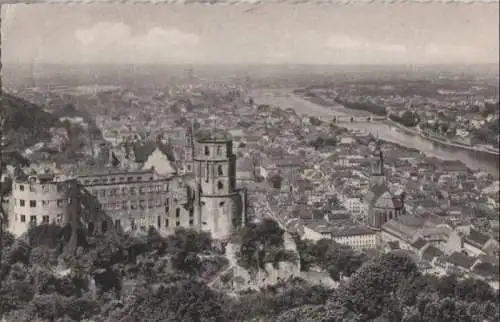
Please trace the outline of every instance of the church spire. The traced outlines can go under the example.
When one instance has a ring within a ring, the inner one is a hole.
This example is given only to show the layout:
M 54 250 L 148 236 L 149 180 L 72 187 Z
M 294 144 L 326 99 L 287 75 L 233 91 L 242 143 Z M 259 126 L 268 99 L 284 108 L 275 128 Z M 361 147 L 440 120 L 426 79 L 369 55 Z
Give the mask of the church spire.
M 377 136 L 375 147 L 373 158 L 374 159 L 372 164 L 371 171 L 371 180 L 372 186 L 385 184 L 385 180 L 384 161 L 382 149 L 382 144 L 381 140 Z

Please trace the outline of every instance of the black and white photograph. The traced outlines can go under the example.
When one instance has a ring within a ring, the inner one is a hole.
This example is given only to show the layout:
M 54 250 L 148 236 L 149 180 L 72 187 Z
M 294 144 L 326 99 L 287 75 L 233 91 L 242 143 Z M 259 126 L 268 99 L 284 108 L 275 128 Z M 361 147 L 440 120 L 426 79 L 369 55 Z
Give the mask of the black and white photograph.
M 234 322 L 499 322 L 500 99 L 499 94 L 499 2 L 352 2 L 346 3 L 266 2 L 239 4 L 89 3 L 1 4 L 0 197 L 0 322 Z

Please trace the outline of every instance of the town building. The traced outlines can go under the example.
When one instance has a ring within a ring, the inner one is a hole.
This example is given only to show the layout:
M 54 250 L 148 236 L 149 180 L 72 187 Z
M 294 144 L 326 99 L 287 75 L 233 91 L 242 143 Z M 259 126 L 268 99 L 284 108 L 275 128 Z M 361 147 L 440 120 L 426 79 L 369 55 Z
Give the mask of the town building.
M 404 196 L 405 198 L 404 192 L 397 196 L 391 193 L 387 185 L 384 167 L 384 159 L 380 141 L 377 141 L 374 153 L 374 161 L 371 166 L 370 188 L 364 199 L 364 207 L 366 211 L 366 217 L 368 225 L 375 229 L 379 229 L 387 222 L 394 218 L 396 218 L 405 213 Z

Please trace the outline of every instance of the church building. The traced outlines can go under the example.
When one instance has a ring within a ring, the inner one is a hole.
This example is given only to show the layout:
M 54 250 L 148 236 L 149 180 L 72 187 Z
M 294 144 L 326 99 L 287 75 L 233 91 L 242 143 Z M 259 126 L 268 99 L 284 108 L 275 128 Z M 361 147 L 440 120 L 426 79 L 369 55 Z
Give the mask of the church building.
M 394 218 L 396 218 L 405 213 L 404 198 L 404 192 L 399 195 L 395 195 L 391 193 L 387 185 L 384 167 L 384 160 L 381 146 L 381 142 L 377 140 L 374 152 L 372 165 L 371 166 L 370 187 L 368 192 L 364 198 L 364 202 L 366 211 L 368 225 L 374 229 L 380 229 L 383 224 Z

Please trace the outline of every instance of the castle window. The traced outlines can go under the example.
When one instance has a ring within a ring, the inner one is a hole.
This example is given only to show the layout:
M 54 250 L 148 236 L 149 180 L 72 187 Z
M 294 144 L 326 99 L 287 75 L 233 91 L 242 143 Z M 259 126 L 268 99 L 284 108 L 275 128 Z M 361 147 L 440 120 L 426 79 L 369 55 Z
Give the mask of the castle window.
M 56 219 L 56 223 L 60 224 L 62 221 L 63 215 L 60 213 L 58 213 Z
M 57 200 L 57 207 L 62 207 L 64 204 L 64 200 Z
M 87 228 L 89 235 L 92 235 L 94 230 L 94 224 L 93 222 L 89 222 L 87 226 Z
M 124 187 L 122 189 L 122 195 L 126 195 L 127 191 L 127 189 L 128 188 Z
M 220 180 L 217 185 L 217 188 L 220 190 L 224 189 L 223 188 L 223 184 Z
M 206 168 L 206 173 L 205 182 L 207 182 L 208 184 L 209 180 L 209 165 L 207 161 Z
M 30 206 L 31 208 L 35 208 L 36 206 L 36 200 L 30 200 Z
M 115 183 L 116 179 L 117 178 L 113 177 L 109 180 L 113 183 Z
M 19 185 L 19 189 L 20 191 L 24 191 L 24 185 Z
M 143 179 L 141 178 L 143 177 L 139 176 L 135 178 L 138 180 L 136 181 L 140 181 Z
M 194 222 L 194 220 L 189 220 L 189 225 L 192 226 L 193 226 Z
M 157 216 L 157 227 L 160 228 L 161 228 L 161 216 Z
M 169 225 L 169 219 L 165 219 L 165 227 L 168 227 Z
M 176 218 L 179 218 L 180 216 L 180 208 L 176 208 Z
M 128 200 L 123 200 L 122 203 L 122 209 L 126 210 L 127 208 L 128 210 Z
M 180 226 L 180 221 L 176 221 L 176 226 Z
M 22 223 L 26 222 L 26 216 L 24 215 L 20 215 L 20 220 Z
M 225 204 L 225 202 L 220 202 L 219 205 L 221 207 L 223 207 Z
M 100 195 L 101 197 L 105 197 L 106 195 L 106 191 L 104 190 L 100 190 Z
M 114 225 L 116 230 L 120 229 L 121 227 L 121 222 L 118 218 L 116 221 L 115 219 L 115 223 Z
M 220 146 L 217 146 L 217 155 L 222 155 L 222 150 Z
M 136 231 L 137 229 L 136 222 L 135 224 L 135 219 L 132 219 L 130 220 L 131 226 L 132 231 Z
M 205 146 L 204 151 L 205 151 L 205 155 L 208 156 L 210 155 L 209 147 L 207 146 Z
M 208 223 L 204 221 L 202 224 L 205 225 L 209 224 Z
M 126 179 L 124 177 L 120 177 L 119 179 L 120 181 L 124 181 Z
M 129 182 L 133 181 L 133 177 L 128 177 L 127 180 Z
M 42 215 L 42 222 L 46 224 L 48 224 L 50 220 L 48 215 L 44 215 L 43 217 Z
M 219 165 L 218 168 L 218 175 L 221 176 L 223 175 L 223 169 L 222 165 Z
M 23 199 L 19 200 L 20 206 L 23 207 L 25 206 L 25 200 L 21 200 Z
M 30 218 L 30 223 L 36 224 L 37 223 L 37 219 L 36 215 L 31 215 Z

